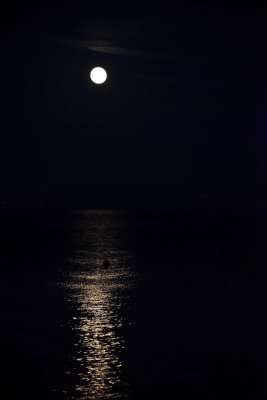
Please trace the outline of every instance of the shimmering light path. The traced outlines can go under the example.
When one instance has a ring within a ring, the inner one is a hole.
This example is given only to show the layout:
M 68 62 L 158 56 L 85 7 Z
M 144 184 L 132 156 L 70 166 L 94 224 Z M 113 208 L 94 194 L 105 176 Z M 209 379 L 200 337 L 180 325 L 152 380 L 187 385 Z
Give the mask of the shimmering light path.
M 120 310 L 125 293 L 129 284 L 129 270 L 121 268 L 112 268 L 108 271 L 99 267 L 89 273 L 81 272 L 71 277 L 72 279 L 66 286 L 68 290 L 71 301 L 78 305 L 78 316 L 74 317 L 73 328 L 77 333 L 77 343 L 75 343 L 78 349 L 76 361 L 82 366 L 81 379 L 81 384 L 76 387 L 76 390 L 81 393 L 82 397 L 87 399 L 114 398 L 121 398 L 119 394 L 114 393 L 114 387 L 120 385 L 120 374 L 122 366 L 122 362 L 120 358 L 120 353 L 123 349 L 124 345 L 124 341 L 120 331 L 124 320 L 120 316 Z

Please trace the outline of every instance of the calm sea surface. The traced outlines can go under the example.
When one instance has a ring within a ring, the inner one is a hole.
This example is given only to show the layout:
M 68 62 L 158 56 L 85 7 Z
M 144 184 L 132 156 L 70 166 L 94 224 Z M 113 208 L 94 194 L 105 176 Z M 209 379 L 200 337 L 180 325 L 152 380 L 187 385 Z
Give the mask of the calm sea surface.
M 1 214 L 1 376 L 0 399 L 89 399 L 211 399 L 267 399 L 267 278 L 264 247 L 264 222 L 258 218 L 185 216 L 163 213 L 142 214 L 108 211 L 60 213 L 5 212 Z M 109 260 L 109 266 L 103 266 L 105 260 Z

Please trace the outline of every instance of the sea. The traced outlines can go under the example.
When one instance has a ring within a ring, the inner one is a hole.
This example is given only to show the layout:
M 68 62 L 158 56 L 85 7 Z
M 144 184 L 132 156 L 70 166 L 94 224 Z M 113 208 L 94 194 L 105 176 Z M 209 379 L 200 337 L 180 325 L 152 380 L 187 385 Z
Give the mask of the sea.
M 228 399 L 267 399 L 267 303 L 266 218 L 258 216 L 177 213 L 171 212 L 133 212 L 106 210 L 53 212 L 49 211 L 1 211 L 0 230 L 1 234 L 0 261 L 1 375 L 0 400 L 72 400 L 203 399 L 207 400 Z

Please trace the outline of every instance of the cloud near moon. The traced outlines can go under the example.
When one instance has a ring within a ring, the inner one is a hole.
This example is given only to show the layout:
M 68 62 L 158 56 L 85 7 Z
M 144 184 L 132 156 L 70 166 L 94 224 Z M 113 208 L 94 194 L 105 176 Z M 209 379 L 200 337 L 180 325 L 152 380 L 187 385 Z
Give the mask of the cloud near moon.
M 173 55 L 156 52 L 152 52 L 148 50 L 142 50 L 130 49 L 123 47 L 119 47 L 107 42 L 94 40 L 93 41 L 77 40 L 68 40 L 64 43 L 74 47 L 87 49 L 90 51 L 108 54 L 111 54 L 125 56 L 131 56 L 144 58 L 157 59 L 167 59 L 171 60 L 178 59 L 178 57 Z

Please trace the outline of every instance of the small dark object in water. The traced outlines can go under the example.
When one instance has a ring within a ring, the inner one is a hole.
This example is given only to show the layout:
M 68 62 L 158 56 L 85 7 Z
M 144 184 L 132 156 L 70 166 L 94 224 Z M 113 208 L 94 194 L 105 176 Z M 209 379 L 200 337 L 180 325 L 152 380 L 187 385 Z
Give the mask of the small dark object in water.
M 103 267 L 108 268 L 110 266 L 110 262 L 106 259 L 105 260 L 103 263 Z

